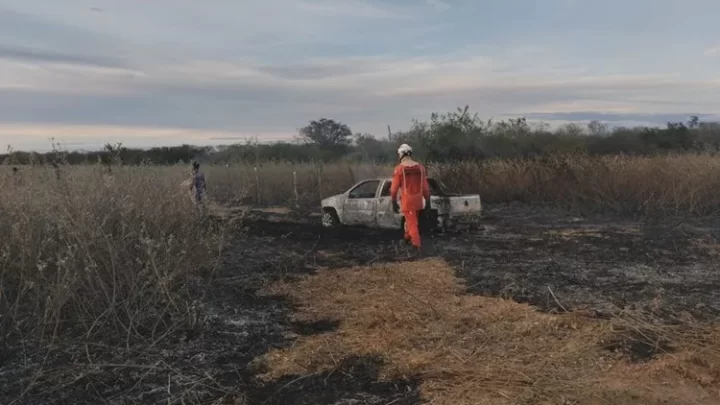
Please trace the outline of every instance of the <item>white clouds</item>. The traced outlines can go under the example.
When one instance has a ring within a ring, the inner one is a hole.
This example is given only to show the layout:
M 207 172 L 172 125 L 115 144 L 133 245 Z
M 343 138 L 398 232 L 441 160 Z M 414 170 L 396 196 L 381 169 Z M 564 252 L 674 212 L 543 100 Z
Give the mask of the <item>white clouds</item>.
M 703 53 L 706 57 L 720 56 L 720 46 L 716 47 L 713 47 L 705 49 Z
M 360 122 L 366 104 L 394 106 L 395 111 L 401 111 L 405 104 L 426 103 L 433 108 L 439 99 L 448 109 L 455 105 L 483 103 L 494 114 L 506 111 L 546 111 L 555 107 L 564 113 L 573 103 L 585 109 L 594 102 L 599 111 L 620 111 L 608 106 L 613 104 L 622 110 L 632 111 L 626 105 L 634 104 L 639 110 L 647 107 L 667 109 L 662 103 L 669 103 L 673 109 L 687 103 L 705 102 L 708 107 L 716 105 L 711 96 L 720 86 L 712 80 L 690 80 L 674 75 L 586 75 L 583 70 L 566 67 L 531 72 L 516 68 L 502 57 L 462 56 L 449 57 L 441 55 L 429 57 L 320 58 L 296 64 L 269 64 L 250 59 L 233 62 L 209 60 L 189 60 L 179 63 L 166 64 L 161 61 L 149 61 L 136 68 L 112 68 L 52 63 L 0 63 L 0 73 L 9 80 L 0 80 L 0 88 L 75 94 L 136 97 L 181 105 L 197 114 L 203 110 L 191 107 L 200 104 L 221 106 L 220 112 L 237 104 L 262 106 L 274 103 L 313 116 L 336 111 L 356 111 Z M 238 116 L 237 121 L 229 117 L 216 126 L 236 126 L 243 118 Z M 257 126 L 262 125 L 257 114 L 248 113 L 248 120 Z M 201 124 L 211 121 L 210 116 L 196 118 Z M 399 114 L 409 120 L 409 113 Z
M 84 94 L 138 94 L 162 97 L 168 92 L 192 98 L 192 92 L 209 97 L 216 94 L 228 97 L 235 95 L 243 100 L 281 98 L 283 93 L 308 100 L 316 94 L 320 97 L 332 96 L 352 102 L 358 102 L 412 96 L 430 96 L 452 97 L 478 91 L 527 91 L 556 93 L 585 89 L 602 98 L 614 93 L 626 99 L 631 91 L 667 94 L 670 100 L 680 90 L 705 86 L 709 89 L 718 87 L 713 81 L 683 79 L 677 75 L 645 74 L 587 75 L 580 69 L 561 65 L 540 70 L 529 71 L 500 56 L 492 57 L 465 55 L 440 55 L 424 57 L 318 58 L 299 63 L 283 64 L 270 64 L 251 59 L 233 61 L 207 60 L 186 60 L 176 63 L 167 63 L 162 60 L 147 60 L 133 68 L 92 66 L 81 64 L 46 62 L 0 62 L 0 89 L 29 89 L 35 91 L 63 91 Z
M 6 10 L 0 8 L 0 125 L 11 123 L 20 127 L 0 129 L 0 143 L 8 143 L 11 132 L 35 140 L 44 131 L 71 137 L 75 130 L 82 139 L 123 137 L 132 142 L 143 142 L 142 133 L 148 133 L 148 142 L 195 140 L 228 138 L 238 133 L 270 137 L 293 133 L 308 120 L 328 115 L 351 125 L 356 131 L 384 133 L 387 123 L 398 129 L 407 126 L 411 118 L 468 104 L 484 116 L 541 112 L 549 114 L 582 111 L 625 113 L 671 113 L 691 108 L 699 112 L 720 110 L 719 88 L 714 69 L 680 62 L 697 49 L 688 46 L 659 63 L 654 48 L 636 47 L 630 51 L 612 43 L 602 45 L 607 36 L 567 37 L 572 27 L 551 26 L 559 9 L 574 13 L 567 0 L 523 8 L 529 15 L 515 13 L 518 5 L 479 6 L 479 2 L 439 0 L 397 3 L 375 0 L 217 0 L 211 3 L 186 0 L 126 1 L 94 0 L 92 6 L 105 10 L 101 13 L 92 11 L 84 0 L 63 0 L 62 7 L 37 0 L 3 0 Z M 513 23 L 496 23 L 498 16 L 513 15 Z M 706 49 L 706 56 L 719 56 L 720 48 Z M 613 20 L 602 25 L 610 31 Z
M 10 89 L 23 89 L 38 92 L 49 91 L 82 94 L 119 94 L 128 92 L 126 84 L 144 76 L 144 72 L 127 68 L 98 66 L 58 62 L 34 63 L 0 59 L 0 97 L 2 97 L 2 91 Z
M 95 37 L 92 33 L 102 33 L 99 37 L 107 42 L 111 40 L 132 42 L 132 47 L 146 51 L 190 50 L 194 52 L 231 52 L 235 54 L 250 51 L 263 51 L 267 47 L 283 47 L 301 44 L 316 44 L 350 39 L 358 35 L 358 29 L 369 23 L 394 24 L 411 16 L 414 8 L 388 6 L 380 2 L 368 0 L 218 0 L 210 3 L 187 0 L 156 0 L 151 2 L 135 0 L 120 1 L 110 0 L 96 0 L 92 3 L 103 9 L 102 13 L 91 11 L 84 0 L 63 0 L 62 6 L 49 4 L 40 0 L 5 0 L 12 9 L 15 19 L 22 19 L 28 33 L 35 31 L 42 35 L 41 24 L 50 25 L 59 36 L 58 41 L 72 28 L 83 43 Z M 3 30 L 0 17 L 0 35 Z M 82 39 L 82 31 L 88 34 Z

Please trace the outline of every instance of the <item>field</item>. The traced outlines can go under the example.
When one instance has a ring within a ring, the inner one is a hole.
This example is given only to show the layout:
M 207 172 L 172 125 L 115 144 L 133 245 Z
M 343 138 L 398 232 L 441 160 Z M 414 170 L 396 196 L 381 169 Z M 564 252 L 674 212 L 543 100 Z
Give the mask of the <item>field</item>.
M 580 156 L 433 166 L 431 171 L 453 191 L 480 192 L 486 205 L 479 230 L 430 237 L 431 257 L 410 261 L 396 233 L 361 229 L 323 230 L 312 212 L 320 197 L 341 191 L 362 178 L 387 174 L 388 167 L 271 164 L 206 168 L 212 202 L 204 214 L 192 204 L 187 189 L 180 185 L 187 177 L 186 167 L 65 166 L 58 170 L 23 166 L 15 179 L 8 169 L 2 172 L 0 259 L 2 263 L 0 310 L 0 404 L 132 403 L 187 404 L 716 404 L 720 402 L 719 292 L 717 213 L 720 206 L 720 159 L 709 154 L 648 158 L 591 158 Z

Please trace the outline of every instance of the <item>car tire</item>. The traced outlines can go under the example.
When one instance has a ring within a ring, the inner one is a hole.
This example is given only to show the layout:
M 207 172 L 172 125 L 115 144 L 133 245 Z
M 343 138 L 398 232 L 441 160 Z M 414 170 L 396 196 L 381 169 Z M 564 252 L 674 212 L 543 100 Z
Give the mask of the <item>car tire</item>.
M 327 209 L 329 210 L 324 210 L 322 218 L 322 226 L 325 228 L 334 228 L 339 226 L 340 224 L 339 218 L 335 210 L 331 209 Z

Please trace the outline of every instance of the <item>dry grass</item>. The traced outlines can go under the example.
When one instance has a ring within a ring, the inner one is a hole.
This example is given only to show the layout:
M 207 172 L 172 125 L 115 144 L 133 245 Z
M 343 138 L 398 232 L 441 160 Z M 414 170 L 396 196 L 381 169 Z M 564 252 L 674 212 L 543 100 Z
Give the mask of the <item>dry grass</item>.
M 720 211 L 720 159 L 714 155 L 687 155 L 644 157 L 622 157 L 618 156 L 590 157 L 582 155 L 573 155 L 525 160 L 497 160 L 482 164 L 462 163 L 434 167 L 437 175 L 454 189 L 470 192 L 480 192 L 486 201 L 500 202 L 516 200 L 534 203 L 543 203 L 584 210 L 607 211 L 645 216 L 691 215 L 696 216 L 717 215 Z
M 5 191 L 0 198 L 0 231 L 4 236 L 0 242 L 1 278 L 0 309 L 3 331 L 39 331 L 50 336 L 78 323 L 91 334 L 111 325 L 114 332 L 126 335 L 144 335 L 139 325 L 154 324 L 157 315 L 145 310 L 158 305 L 174 313 L 185 312 L 171 292 L 191 270 L 216 256 L 217 232 L 205 229 L 180 183 L 187 178 L 187 167 L 114 167 L 112 173 L 100 166 L 60 167 L 60 177 L 50 168 L 22 167 L 18 185 L 7 167 L 0 175 L 0 185 Z M 503 160 L 430 166 L 432 172 L 454 191 L 479 192 L 486 202 L 528 201 L 580 209 L 605 210 L 637 215 L 714 215 L 720 207 L 720 159 L 710 155 L 690 155 L 655 157 L 590 157 L 577 155 L 529 160 Z M 282 206 L 316 208 L 322 197 L 341 192 L 360 179 L 387 175 L 392 168 L 339 163 L 327 165 L 265 163 L 260 166 L 205 167 L 211 200 L 228 205 Z
M 267 162 L 258 166 L 250 165 L 234 165 L 230 167 L 218 166 L 205 168 L 211 194 L 216 201 L 225 204 L 240 204 L 260 206 L 283 206 L 290 207 L 299 206 L 316 208 L 322 198 L 345 191 L 352 185 L 359 181 L 384 175 L 391 173 L 392 168 L 369 165 L 334 164 L 324 165 L 298 164 Z
M 198 270 L 211 267 L 220 254 L 224 231 L 199 215 L 182 183 L 188 177 L 187 167 L 133 167 L 61 166 L 57 172 L 50 167 L 20 167 L 20 178 L 13 178 L 9 166 L 0 169 L 0 267 L 0 358 L 9 347 L 22 344 L 27 352 L 58 351 L 59 343 L 71 341 L 103 342 L 108 351 L 138 345 L 151 346 L 181 328 L 192 328 L 197 319 L 188 281 Z M 317 292 L 316 306 L 325 300 L 350 299 L 328 294 L 354 294 L 349 280 L 368 284 L 367 294 L 353 297 L 351 302 L 364 302 L 365 308 L 343 307 L 349 312 L 340 314 L 330 305 L 316 307 L 317 315 L 344 318 L 343 328 L 358 323 L 347 336 L 373 343 L 371 347 L 335 337 L 333 357 L 346 353 L 378 351 L 393 359 L 386 373 L 396 375 L 423 374 L 429 396 L 441 399 L 441 392 L 452 392 L 462 400 L 483 385 L 481 392 L 501 401 L 504 396 L 541 395 L 552 398 L 574 392 L 616 393 L 624 401 L 625 379 L 610 379 L 611 374 L 594 374 L 595 368 L 570 365 L 578 361 L 604 361 L 641 379 L 649 375 L 685 375 L 687 387 L 715 399 L 692 380 L 717 382 L 717 353 L 699 345 L 635 370 L 619 360 L 598 354 L 598 342 L 611 337 L 611 324 L 596 323 L 577 316 L 549 317 L 509 302 L 461 297 L 446 268 L 427 273 L 425 279 L 413 279 L 413 272 L 379 270 L 352 272 L 353 278 L 332 281 L 345 290 L 329 291 L 322 278 L 309 280 L 300 287 Z M 709 154 L 641 158 L 572 156 L 529 160 L 516 160 L 430 165 L 431 172 L 455 191 L 480 193 L 485 202 L 525 201 L 588 210 L 604 210 L 637 215 L 715 215 L 720 207 L 720 159 Z M 310 165 L 267 163 L 260 166 L 206 167 L 210 199 L 220 204 L 318 208 L 320 198 L 343 191 L 359 180 L 388 174 L 392 167 L 346 164 Z M 300 362 L 307 369 L 333 366 L 327 357 L 320 357 L 313 366 Z M 322 354 L 322 342 L 302 342 Z M 382 303 L 384 296 L 392 296 L 402 307 Z M 667 392 L 652 379 L 646 383 L 660 393 Z M 482 347 L 499 347 L 499 358 Z M 526 336 L 547 336 L 546 341 L 532 341 Z M 389 280 L 397 288 L 391 291 L 383 284 Z M 571 391 L 570 384 L 588 391 Z M 564 327 L 574 321 L 578 330 Z M 676 337 L 684 345 L 691 340 Z M 522 366 L 527 362 L 538 369 Z
M 448 265 L 438 259 L 412 263 L 340 270 L 324 270 L 297 283 L 275 285 L 268 293 L 289 295 L 299 306 L 297 321 L 312 322 L 328 319 L 341 321 L 339 329 L 325 334 L 299 338 L 292 347 L 271 352 L 265 358 L 268 368 L 267 378 L 334 370 L 348 356 L 381 355 L 385 360 L 382 379 L 419 377 L 422 382 L 422 395 L 433 404 L 461 405 L 466 404 L 715 404 L 720 403 L 720 331 L 694 327 L 657 327 L 626 317 L 609 321 L 600 321 L 578 314 L 553 315 L 539 313 L 528 306 L 500 299 L 465 295 L 462 285 Z M 673 347 L 673 353 L 660 353 L 656 359 L 645 363 L 632 363 L 627 356 L 606 348 L 632 343 L 634 338 L 644 346 Z
M 704 216 L 720 214 L 720 158 L 711 154 L 635 157 L 569 155 L 529 159 L 495 160 L 428 165 L 432 175 L 444 182 L 451 191 L 473 193 L 480 193 L 485 202 L 501 202 L 518 201 L 547 204 L 584 211 L 611 212 L 628 215 L 649 216 L 664 216 L 681 215 Z M 251 165 L 236 165 L 229 168 L 213 167 L 207 169 L 214 198 L 223 203 L 239 202 L 263 206 L 276 205 L 316 208 L 322 198 L 344 191 L 359 180 L 390 174 L 392 168 L 388 166 L 358 165 L 343 163 L 320 165 L 277 163 L 266 163 L 256 169 Z M 248 193 L 239 196 L 238 190 Z
M 100 166 L 76 167 L 62 166 L 59 172 L 43 167 L 22 167 L 19 178 L 13 178 L 8 169 L 0 175 L 0 186 L 4 191 L 0 197 L 0 267 L 0 328 L 3 342 L 20 341 L 39 350 L 71 337 L 127 347 L 136 342 L 152 343 L 171 330 L 192 321 L 192 298 L 185 289 L 187 278 L 199 269 L 212 266 L 221 245 L 221 231 L 208 226 L 192 203 L 187 190 L 179 185 L 190 174 L 174 168 L 135 168 L 113 167 L 111 172 Z

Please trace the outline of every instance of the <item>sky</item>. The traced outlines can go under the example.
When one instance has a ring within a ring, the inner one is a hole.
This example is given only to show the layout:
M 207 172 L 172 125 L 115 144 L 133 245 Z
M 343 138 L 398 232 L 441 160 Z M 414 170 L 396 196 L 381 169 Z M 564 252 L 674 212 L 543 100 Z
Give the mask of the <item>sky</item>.
M 445 112 L 467 105 L 486 120 L 521 116 L 552 123 L 598 119 L 611 125 L 662 124 L 698 115 L 705 120 L 720 119 L 720 1 L 710 0 L 137 0 L 0 0 L 0 148 L 10 144 L 14 150 L 48 150 L 51 137 L 69 149 L 96 149 L 109 142 L 142 147 L 188 143 L 203 145 L 240 142 L 253 137 L 262 142 L 291 139 L 311 120 L 328 117 L 349 125 L 353 131 L 385 136 L 389 124 L 393 131 L 408 129 L 413 118 L 427 120 L 433 111 Z

